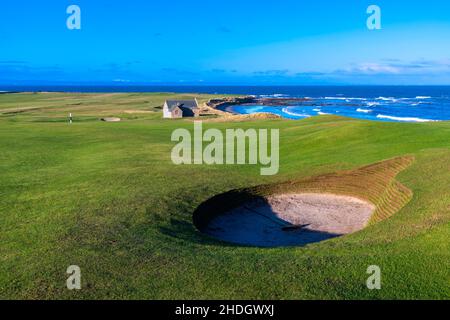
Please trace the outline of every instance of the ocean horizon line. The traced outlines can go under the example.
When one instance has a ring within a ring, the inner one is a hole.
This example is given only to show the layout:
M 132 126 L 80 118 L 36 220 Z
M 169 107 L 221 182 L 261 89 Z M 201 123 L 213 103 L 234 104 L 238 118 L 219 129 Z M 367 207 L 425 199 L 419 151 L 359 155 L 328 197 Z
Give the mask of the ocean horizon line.
M 197 84 L 193 85 L 183 84 L 174 85 L 166 84 L 157 85 L 137 84 L 84 84 L 80 85 L 76 84 L 38 85 L 4 85 L 0 84 L 0 93 L 26 93 L 51 92 L 55 93 L 59 92 L 64 93 L 156 93 L 161 92 L 168 93 L 205 94 L 259 95 L 271 95 L 304 96 L 337 95 L 342 94 L 347 96 L 356 93 L 372 96 L 385 96 L 386 92 L 392 92 L 397 96 L 403 95 L 409 93 L 413 90 L 418 90 L 416 96 L 421 95 L 431 95 L 435 96 L 449 93 L 450 85 L 215 85 Z

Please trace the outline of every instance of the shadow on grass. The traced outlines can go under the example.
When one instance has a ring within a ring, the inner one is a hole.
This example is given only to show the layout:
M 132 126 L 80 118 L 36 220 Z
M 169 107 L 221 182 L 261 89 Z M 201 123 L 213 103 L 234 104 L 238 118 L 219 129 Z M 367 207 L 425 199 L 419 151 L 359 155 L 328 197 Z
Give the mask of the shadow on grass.
M 158 227 L 159 232 L 169 237 L 197 244 L 211 245 L 222 246 L 236 246 L 226 242 L 221 241 L 209 236 L 202 233 L 193 226 L 193 224 L 187 221 L 180 219 L 171 218 L 169 222 L 166 224 Z

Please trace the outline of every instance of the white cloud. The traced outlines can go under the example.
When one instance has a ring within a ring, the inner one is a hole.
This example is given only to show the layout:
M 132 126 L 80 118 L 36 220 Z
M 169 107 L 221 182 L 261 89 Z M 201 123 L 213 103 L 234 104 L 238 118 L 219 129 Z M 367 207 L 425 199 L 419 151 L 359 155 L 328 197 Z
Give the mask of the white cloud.
M 378 63 L 362 63 L 352 70 L 354 72 L 371 73 L 375 73 L 375 74 L 379 73 L 386 74 L 386 73 L 391 74 L 397 74 L 401 72 L 401 69 L 397 67 L 391 65 Z

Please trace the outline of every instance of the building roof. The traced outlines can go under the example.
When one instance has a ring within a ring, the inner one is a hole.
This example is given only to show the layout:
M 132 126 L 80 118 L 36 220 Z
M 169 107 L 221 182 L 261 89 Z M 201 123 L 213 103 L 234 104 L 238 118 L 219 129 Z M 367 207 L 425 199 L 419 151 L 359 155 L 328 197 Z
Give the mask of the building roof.
M 199 107 L 198 106 L 196 99 L 191 99 L 193 100 L 168 100 L 166 101 L 169 111 L 172 112 L 176 107 L 183 108 L 195 109 Z

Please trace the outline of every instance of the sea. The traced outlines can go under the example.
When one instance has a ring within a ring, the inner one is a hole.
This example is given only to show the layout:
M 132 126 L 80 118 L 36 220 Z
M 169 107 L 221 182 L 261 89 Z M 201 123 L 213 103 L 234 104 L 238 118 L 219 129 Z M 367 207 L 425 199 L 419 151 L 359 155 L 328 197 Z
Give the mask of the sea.
M 169 86 L 147 86 L 143 85 L 135 86 L 127 85 L 99 86 L 0 86 L 0 92 L 62 92 L 97 93 L 126 92 L 130 93 L 139 92 L 164 92 L 250 95 L 261 98 L 306 98 L 287 105 L 272 105 L 268 106 L 255 104 L 227 106 L 225 110 L 240 114 L 249 114 L 266 112 L 276 114 L 288 119 L 302 119 L 314 116 L 328 114 L 377 121 L 404 122 L 425 122 L 446 121 L 450 120 L 450 86 L 206 86 Z

